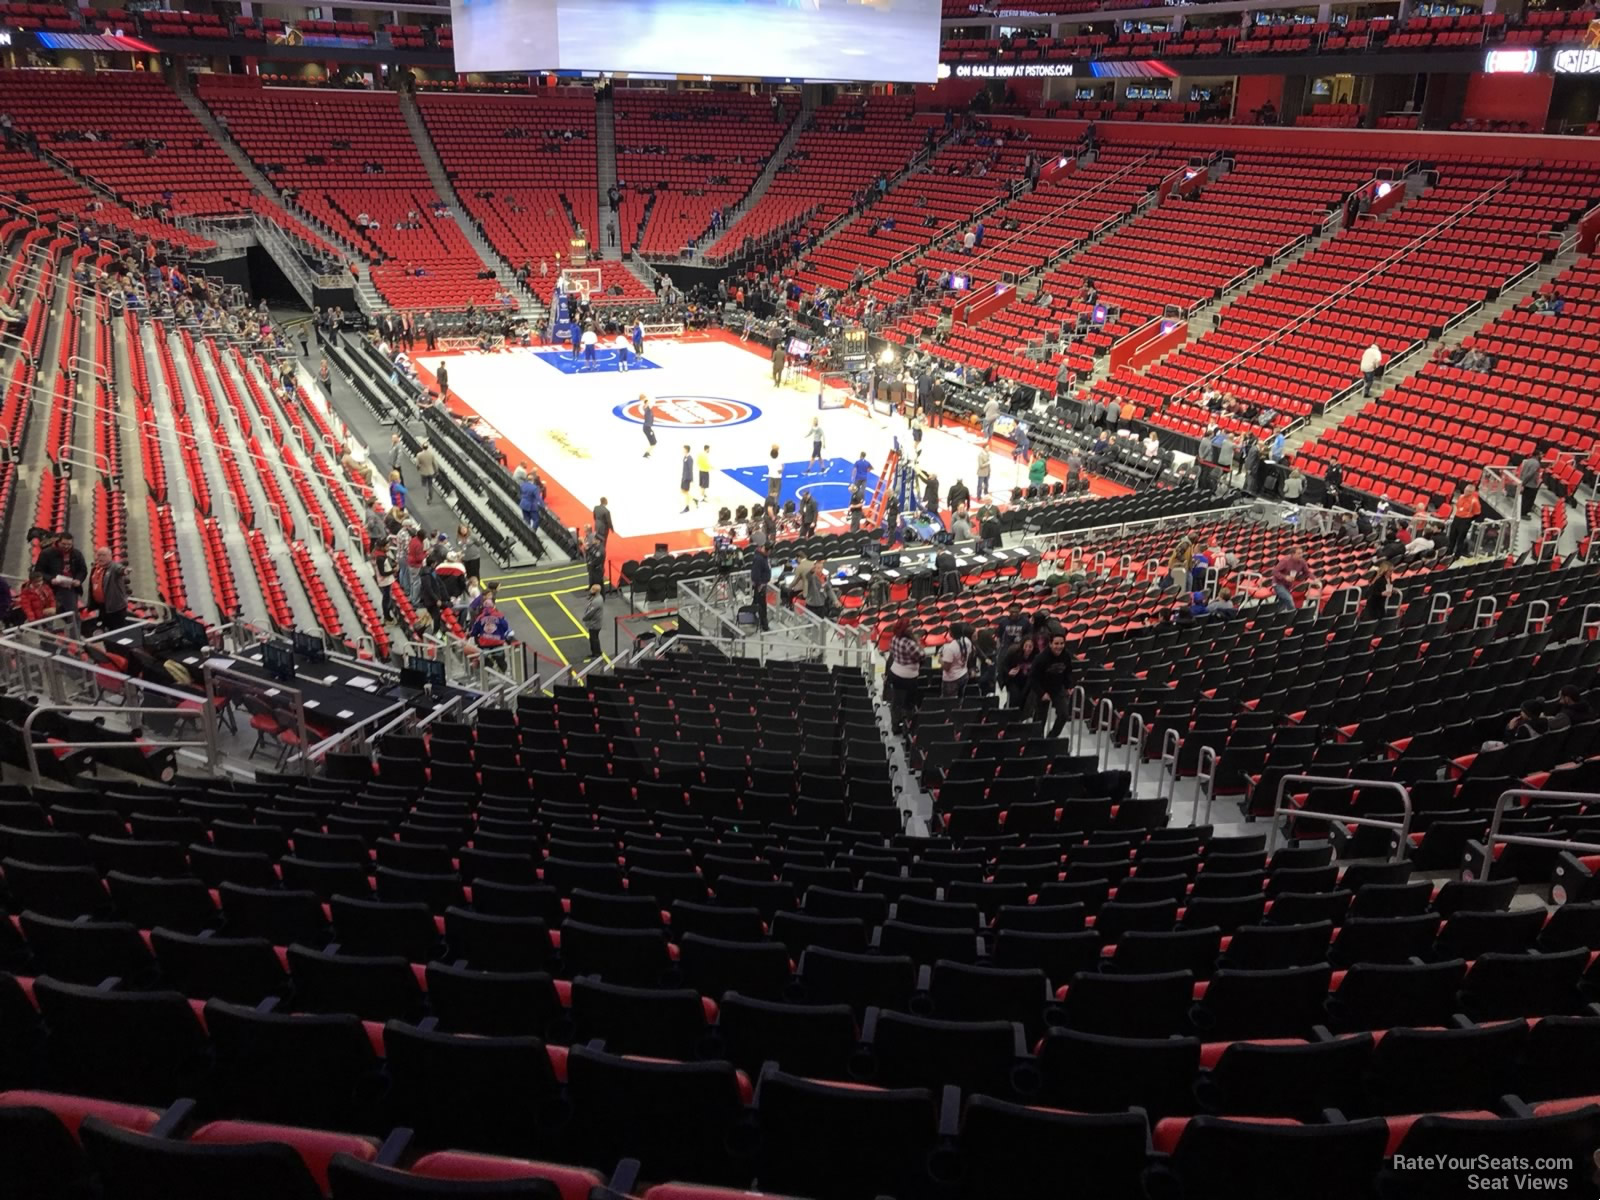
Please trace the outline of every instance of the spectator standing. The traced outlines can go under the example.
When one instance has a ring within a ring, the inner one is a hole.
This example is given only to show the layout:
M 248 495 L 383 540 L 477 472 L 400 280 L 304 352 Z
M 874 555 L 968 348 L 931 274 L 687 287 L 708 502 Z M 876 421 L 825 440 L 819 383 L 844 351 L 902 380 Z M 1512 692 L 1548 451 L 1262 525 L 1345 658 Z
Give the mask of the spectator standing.
M 76 549 L 73 537 L 69 532 L 61 532 L 52 543 L 41 549 L 34 566 L 48 582 L 53 592 L 56 612 L 70 612 L 78 609 L 88 573 L 88 566 L 81 552 Z
M 986 497 L 989 491 L 991 472 L 991 459 L 987 444 L 983 444 L 978 451 L 976 477 L 976 498 L 980 500 Z
M 332 402 L 333 396 L 333 388 L 330 365 L 327 359 L 323 358 L 320 363 L 318 370 L 318 381 L 326 399 Z
M 1299 607 L 1294 591 L 1310 580 L 1310 571 L 1302 548 L 1297 546 L 1285 553 L 1271 571 L 1271 585 L 1279 605 L 1283 610 L 1293 612 Z
M 920 642 L 912 636 L 910 618 L 901 616 L 892 628 L 888 659 L 887 685 L 891 711 L 892 731 L 898 734 L 905 732 L 907 720 L 915 716 L 918 705 L 921 668 L 924 656 Z
M 959 699 L 966 689 L 969 673 L 969 665 L 973 654 L 972 627 L 962 622 L 957 622 L 950 625 L 948 639 L 940 649 L 939 656 L 941 671 L 941 697 Z
M 760 629 L 765 633 L 769 628 L 767 590 L 772 580 L 772 570 L 765 545 L 757 545 L 751 546 L 751 560 L 750 571 L 754 606 L 756 611 Z
M 1452 506 L 1452 516 L 1449 532 L 1448 553 L 1452 558 L 1461 557 L 1466 553 L 1468 539 L 1472 526 L 1481 514 L 1482 507 L 1475 484 L 1468 483 L 1456 496 Z
M 603 621 L 604 601 L 601 584 L 592 584 L 589 589 L 588 599 L 581 617 L 582 623 L 588 635 L 590 660 L 601 658 L 600 633 Z
M 391 433 L 391 439 L 388 450 L 388 459 L 391 478 L 398 477 L 403 479 L 404 461 L 405 450 L 401 435 L 397 430 Z
M 800 536 L 808 538 L 815 535 L 819 516 L 817 503 L 813 494 L 809 490 L 802 495 L 798 512 Z
M 440 401 L 447 401 L 450 395 L 448 367 L 442 359 L 438 364 L 435 375 L 439 390 Z
M 603 541 L 594 535 L 593 527 L 589 526 L 582 544 L 585 562 L 588 585 L 592 587 L 598 585 L 603 587 L 605 579 L 605 546 Z
M 919 386 L 919 397 L 925 391 L 926 395 L 923 404 L 928 426 L 932 428 L 942 427 L 942 418 L 945 400 L 943 382 L 929 371 L 922 377 L 923 385 Z
M 1387 558 L 1380 558 L 1375 566 L 1373 577 L 1364 590 L 1363 620 L 1376 621 L 1383 620 L 1387 615 L 1387 603 L 1394 590 L 1393 583 L 1393 561 Z
M 96 552 L 95 562 L 88 575 L 88 599 L 91 606 L 99 612 L 98 628 L 102 632 L 114 631 L 123 627 L 127 619 L 128 596 L 125 566 L 114 560 L 109 547 L 99 547 Z
M 982 423 L 982 430 L 984 437 L 984 444 L 986 448 L 992 439 L 994 428 L 1000 414 L 1000 406 L 997 397 L 990 396 L 985 405 Z
M 531 476 L 521 484 L 519 496 L 519 508 L 528 527 L 535 530 L 539 529 L 544 503 L 543 492 L 535 478 Z
M 409 533 L 402 525 L 394 524 L 388 541 L 386 555 L 394 565 L 397 585 L 408 598 L 412 597 L 415 581 L 409 562 Z
M 999 676 L 1005 691 L 1007 706 L 1019 710 L 1027 699 L 1033 662 L 1036 652 L 1036 641 L 1031 628 L 1025 625 L 1025 634 L 999 652 Z
M 1368 396 L 1383 362 L 1383 355 L 1380 347 L 1375 340 L 1363 353 L 1360 360 L 1360 369 L 1363 380 L 1363 395 Z
M 825 618 L 829 617 L 838 609 L 837 596 L 830 579 L 826 559 L 818 559 L 807 567 L 803 560 L 799 573 L 804 584 L 806 605 L 809 612 Z
M 398 468 L 391 471 L 389 479 L 390 507 L 393 511 L 403 512 L 406 506 L 408 491 L 401 479 L 400 472 Z
M 425 490 L 426 498 L 431 502 L 434 497 L 434 484 L 438 469 L 438 461 L 437 452 L 431 447 L 431 441 L 424 440 L 415 458 L 419 475 Z
M 602 496 L 592 511 L 594 534 L 603 551 L 605 545 L 614 527 L 606 496 Z
M 1056 737 L 1064 727 L 1069 713 L 1068 691 L 1071 681 L 1071 666 L 1064 632 L 1059 626 L 1051 625 L 1046 632 L 1046 641 L 1036 652 L 1029 670 L 1029 690 L 1023 719 L 1033 719 L 1037 714 L 1042 721 L 1041 705 L 1048 703 L 1054 711 L 1054 719 L 1047 736 Z
M 412 582 L 408 593 L 415 602 L 421 595 L 421 577 L 426 558 L 426 543 L 421 528 L 413 524 L 406 532 L 405 553 L 409 577 Z M 437 627 L 439 616 L 435 612 L 434 620 Z
M 1542 456 L 1542 446 L 1527 455 L 1519 466 L 1519 483 L 1521 487 L 1521 505 L 1520 514 L 1523 519 L 1527 519 L 1533 512 L 1537 504 L 1537 498 L 1543 477 Z
M 385 623 L 393 623 L 399 619 L 399 611 L 393 595 L 393 588 L 396 581 L 396 568 L 387 553 L 380 553 L 374 561 L 374 571 L 381 600 L 381 607 L 382 618 Z
M 384 553 L 388 536 L 385 519 L 382 513 L 379 499 L 375 496 L 370 499 L 364 522 L 364 528 L 367 536 L 369 553 L 375 558 Z

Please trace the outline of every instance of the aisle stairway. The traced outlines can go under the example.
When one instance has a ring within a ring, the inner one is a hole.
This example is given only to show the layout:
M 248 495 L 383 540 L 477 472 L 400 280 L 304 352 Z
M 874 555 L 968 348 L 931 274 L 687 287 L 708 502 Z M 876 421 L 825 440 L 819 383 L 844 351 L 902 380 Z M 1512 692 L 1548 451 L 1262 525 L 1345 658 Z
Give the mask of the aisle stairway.
M 52 298 L 50 318 L 38 362 L 38 373 L 31 386 L 24 405 L 31 406 L 22 442 L 17 454 L 16 512 L 7 533 L 4 562 L 6 573 L 12 579 L 26 579 L 31 553 L 27 535 L 33 519 L 34 501 L 39 492 L 41 471 L 46 470 L 44 449 L 49 410 L 40 398 L 51 396 L 56 385 L 60 339 L 64 323 L 65 287 L 58 285 Z M 39 256 L 24 269 L 32 290 L 24 294 L 27 302 L 18 306 L 26 308 L 35 301 L 40 281 Z M 56 267 L 59 271 L 66 260 L 62 258 Z
M 139 437 L 138 421 L 131 396 L 133 387 L 126 324 L 119 319 L 111 323 L 111 337 L 114 385 L 112 393 L 119 442 L 122 448 L 125 477 L 124 487 L 130 500 L 126 505 L 126 537 L 130 591 L 135 595 L 148 597 L 156 595 L 156 576 L 150 554 L 151 543 L 147 508 L 144 503 L 144 485 L 137 472 Z
M 399 106 L 418 152 L 437 194 L 449 207 L 453 220 L 484 265 L 493 270 L 500 286 L 517 298 L 519 310 L 542 325 L 544 311 L 534 293 L 516 281 L 514 270 L 493 249 L 470 217 L 441 160 L 423 121 L 412 92 L 402 91 L 399 95 Z
M 175 91 L 185 106 L 201 124 L 251 184 L 257 192 L 277 205 L 287 207 L 281 194 L 223 128 L 209 108 L 189 88 L 180 74 L 175 86 Z M 305 211 L 294 208 L 294 216 L 353 258 L 359 258 L 359 251 L 346 239 L 320 220 Z
M 621 261 L 620 236 L 616 246 L 606 232 L 609 226 L 620 226 L 620 214 L 611 213 L 608 198 L 609 189 L 617 183 L 615 128 L 615 107 L 610 91 L 606 89 L 598 92 L 595 112 L 596 178 L 600 225 L 592 234 L 594 243 L 590 249 L 594 257 L 612 261 Z
M 194 490 L 186 484 L 188 476 L 178 432 L 177 405 L 181 402 L 189 413 L 199 411 L 192 383 L 185 370 L 186 361 L 176 331 L 167 334 L 179 386 L 186 394 L 175 398 L 170 392 L 166 376 L 160 364 L 160 352 L 153 324 L 145 323 L 140 330 L 149 382 L 151 400 L 157 425 L 157 440 L 168 483 L 167 506 L 171 512 L 178 568 L 182 573 L 184 591 L 192 607 L 205 609 L 211 592 L 205 573 L 206 558 L 198 526 Z

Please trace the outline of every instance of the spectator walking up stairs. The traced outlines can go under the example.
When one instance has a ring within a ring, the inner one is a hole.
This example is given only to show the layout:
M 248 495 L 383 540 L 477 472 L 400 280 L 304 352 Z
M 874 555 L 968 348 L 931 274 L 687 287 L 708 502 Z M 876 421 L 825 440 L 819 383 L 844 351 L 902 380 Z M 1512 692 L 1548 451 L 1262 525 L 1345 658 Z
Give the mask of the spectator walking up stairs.
M 449 205 L 452 218 L 483 264 L 494 271 L 499 286 L 517 299 L 519 312 L 531 318 L 538 324 L 543 324 L 544 310 L 535 294 L 516 280 L 514 267 L 497 254 L 469 215 L 448 174 L 418 110 L 414 96 L 407 90 L 399 94 L 400 110 L 411 133 L 420 158 L 439 197 Z

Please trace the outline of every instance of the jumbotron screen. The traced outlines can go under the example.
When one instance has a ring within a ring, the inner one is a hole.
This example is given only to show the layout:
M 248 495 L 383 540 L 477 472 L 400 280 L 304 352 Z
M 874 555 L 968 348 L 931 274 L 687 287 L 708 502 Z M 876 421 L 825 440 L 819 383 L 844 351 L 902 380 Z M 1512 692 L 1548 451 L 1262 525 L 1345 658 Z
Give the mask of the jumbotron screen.
M 679 75 L 755 76 L 760 78 L 935 82 L 937 69 L 941 0 L 451 0 L 456 69 L 462 72 L 570 70 Z

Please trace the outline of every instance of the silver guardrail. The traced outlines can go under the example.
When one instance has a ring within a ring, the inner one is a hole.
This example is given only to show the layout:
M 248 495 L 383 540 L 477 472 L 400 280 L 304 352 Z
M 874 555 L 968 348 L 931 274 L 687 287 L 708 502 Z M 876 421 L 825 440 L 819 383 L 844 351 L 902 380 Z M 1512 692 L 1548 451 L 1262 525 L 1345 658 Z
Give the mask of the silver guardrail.
M 1158 797 L 1166 799 L 1169 818 L 1175 802 L 1175 795 L 1178 778 L 1178 761 L 1182 745 L 1181 735 L 1176 728 L 1169 728 L 1163 733 L 1160 761 L 1160 777 L 1158 783 Z
M 1396 834 L 1391 861 L 1400 862 L 1405 858 L 1413 815 L 1413 808 L 1409 790 L 1403 785 L 1392 780 L 1375 780 L 1314 775 L 1287 775 L 1279 779 L 1267 842 L 1269 855 L 1276 846 L 1280 819 L 1284 816 L 1390 830 Z M 1401 800 L 1403 815 L 1400 820 L 1352 815 L 1348 813 L 1329 813 L 1303 809 L 1293 805 L 1285 806 L 1286 791 L 1291 784 L 1338 787 L 1354 790 L 1379 789 L 1396 793 Z
M 1584 842 L 1553 837 L 1521 834 L 1505 834 L 1500 831 L 1507 806 L 1512 801 L 1539 800 L 1596 802 L 1596 794 L 1522 788 L 1505 790 L 1497 799 L 1484 843 L 1485 852 L 1481 878 L 1486 881 L 1490 878 L 1495 861 L 1495 846 L 1500 845 L 1520 845 L 1581 854 L 1600 854 L 1600 843 Z M 1463 878 L 1470 878 L 1470 872 L 1463 868 Z
M 196 709 L 169 707 L 120 707 L 115 710 L 120 714 L 129 714 L 170 716 L 177 720 L 198 720 L 205 736 L 200 740 L 172 740 L 156 739 L 141 731 L 130 731 L 127 741 L 105 740 L 82 742 L 52 740 L 48 743 L 51 753 L 79 750 L 101 750 L 112 752 L 152 747 L 159 749 L 204 749 L 208 769 L 215 770 L 218 758 L 215 708 L 207 703 Z M 45 704 L 34 708 L 24 720 L 21 731 L 28 777 L 32 785 L 39 786 L 45 782 L 40 772 L 38 754 L 33 737 L 34 722 L 45 713 L 92 713 L 104 716 L 107 710 L 102 705 L 67 705 Z

